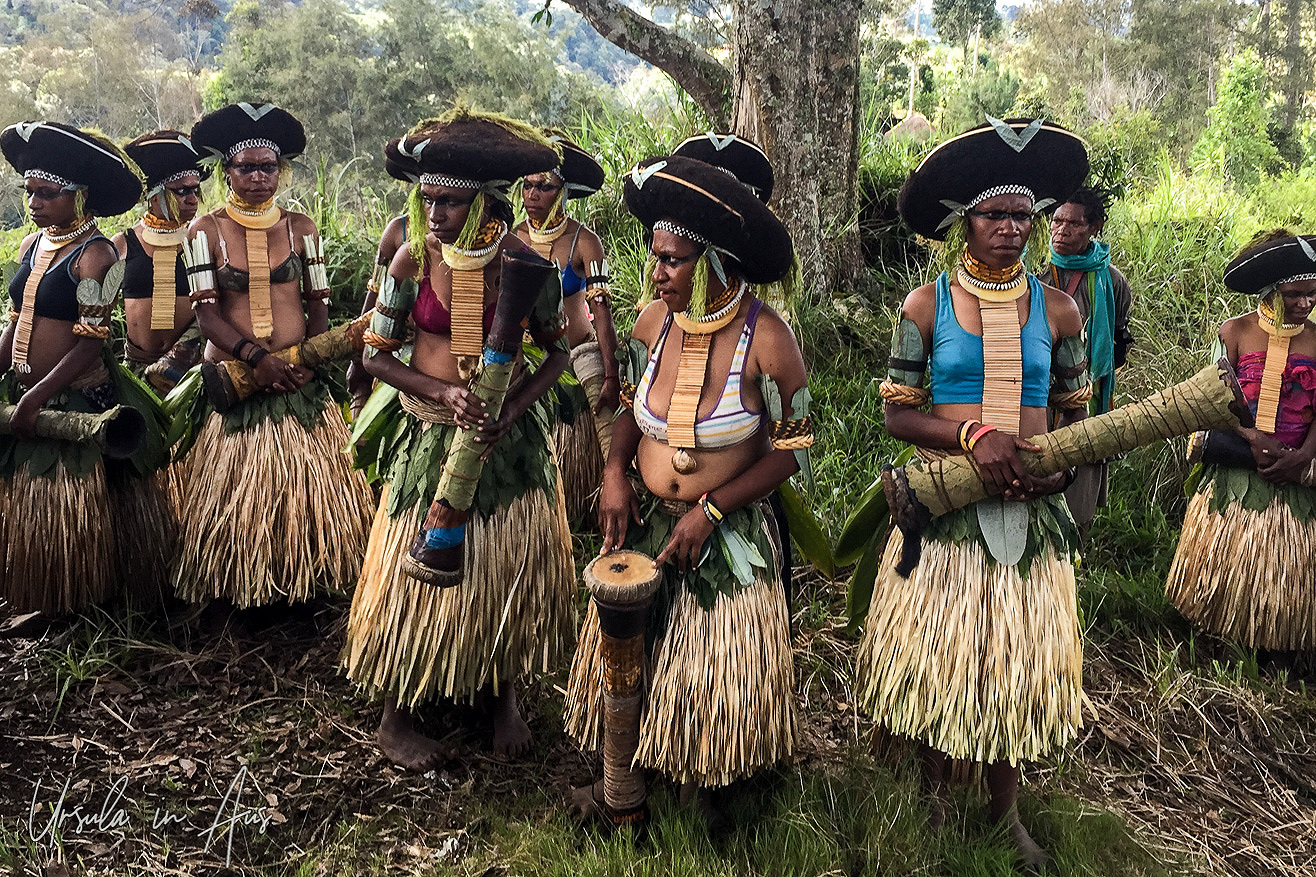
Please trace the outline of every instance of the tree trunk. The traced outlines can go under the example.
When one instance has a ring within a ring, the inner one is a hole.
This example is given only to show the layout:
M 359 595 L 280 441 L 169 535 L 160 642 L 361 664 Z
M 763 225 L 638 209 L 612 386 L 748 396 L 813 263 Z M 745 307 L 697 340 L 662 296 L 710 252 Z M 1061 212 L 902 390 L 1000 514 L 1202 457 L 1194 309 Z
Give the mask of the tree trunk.
M 1284 84 L 1285 101 L 1281 118 L 1281 123 L 1285 130 L 1292 131 L 1296 126 L 1306 85 L 1305 78 L 1306 57 L 1301 42 L 1301 22 L 1302 0 L 1285 0 L 1285 18 L 1286 30 L 1284 54 L 1287 69 Z
M 856 221 L 859 118 L 859 24 L 862 8 L 860 0 L 737 0 L 734 19 L 734 123 L 735 132 L 759 143 L 771 159 L 777 181 L 772 204 L 791 232 L 809 295 L 819 299 L 837 290 L 852 290 L 862 276 L 863 264 Z

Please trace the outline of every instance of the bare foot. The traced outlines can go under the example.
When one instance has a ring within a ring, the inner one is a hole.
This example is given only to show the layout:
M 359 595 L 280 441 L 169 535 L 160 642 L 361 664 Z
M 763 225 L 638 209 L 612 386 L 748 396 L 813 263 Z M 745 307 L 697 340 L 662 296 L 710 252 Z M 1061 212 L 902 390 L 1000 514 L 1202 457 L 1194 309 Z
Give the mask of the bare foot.
M 709 835 L 714 836 L 725 830 L 729 825 L 728 817 L 715 803 L 713 790 L 699 786 L 694 781 L 682 784 L 679 796 L 679 805 L 693 810 L 703 822 Z
M 495 754 L 512 759 L 522 758 L 529 753 L 532 741 L 531 732 L 519 709 L 516 683 L 510 683 L 502 688 L 497 697 L 494 710 L 494 735 L 493 746 Z
M 395 764 L 408 769 L 424 773 L 451 759 L 454 754 L 438 741 L 420 734 L 415 728 L 411 712 L 398 708 L 394 697 L 385 700 L 383 716 L 377 734 L 377 740 L 385 756 Z
M 1033 840 L 1020 820 L 1016 810 L 1011 815 L 1006 817 L 1005 826 L 1009 836 L 1019 853 L 1023 861 L 1025 872 L 1029 874 L 1042 874 L 1051 868 L 1052 862 L 1048 854 Z

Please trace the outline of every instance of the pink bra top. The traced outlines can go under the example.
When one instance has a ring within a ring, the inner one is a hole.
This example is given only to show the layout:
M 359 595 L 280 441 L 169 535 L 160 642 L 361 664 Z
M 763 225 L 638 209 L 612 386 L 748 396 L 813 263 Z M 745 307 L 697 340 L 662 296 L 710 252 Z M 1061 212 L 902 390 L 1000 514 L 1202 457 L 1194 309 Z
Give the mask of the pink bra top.
M 432 334 L 451 335 L 451 315 L 432 288 L 427 271 L 420 281 L 418 295 L 412 311 L 413 321 L 419 330 Z M 483 331 L 486 336 L 492 327 L 496 306 L 496 301 L 485 308 L 483 314 Z
M 1274 439 L 1291 447 L 1299 447 L 1306 437 L 1316 411 L 1313 406 L 1316 401 L 1316 359 L 1298 354 L 1291 354 L 1288 358 L 1282 379 Z M 1239 355 L 1236 368 L 1237 376 L 1245 396 L 1253 413 L 1257 410 L 1259 392 L 1265 365 L 1266 351 L 1256 351 Z

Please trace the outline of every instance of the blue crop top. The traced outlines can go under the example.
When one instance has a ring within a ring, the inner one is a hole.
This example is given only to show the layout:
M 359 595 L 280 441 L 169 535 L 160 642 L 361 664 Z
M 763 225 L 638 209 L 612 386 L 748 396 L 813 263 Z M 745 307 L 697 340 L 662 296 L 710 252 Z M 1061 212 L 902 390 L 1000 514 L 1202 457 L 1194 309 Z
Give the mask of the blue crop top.
M 981 336 L 969 333 L 960 326 L 954 312 L 948 274 L 943 271 L 936 283 L 936 306 L 930 362 L 930 390 L 933 404 L 981 404 L 983 393 L 983 348 Z M 1046 408 L 1050 386 L 1052 337 L 1047 318 L 1043 286 L 1035 277 L 1029 275 L 1029 316 L 1021 331 L 1021 350 L 1023 359 L 1021 405 Z

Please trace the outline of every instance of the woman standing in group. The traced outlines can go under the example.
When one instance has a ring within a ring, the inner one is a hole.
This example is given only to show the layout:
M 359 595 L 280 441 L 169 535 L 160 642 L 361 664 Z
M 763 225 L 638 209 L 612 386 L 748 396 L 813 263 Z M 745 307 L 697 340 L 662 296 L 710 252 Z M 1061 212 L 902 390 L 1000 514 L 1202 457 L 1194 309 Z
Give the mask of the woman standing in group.
M 175 580 L 179 595 L 192 602 L 224 597 L 240 607 L 307 600 L 326 589 L 346 590 L 357 576 L 364 551 L 371 504 L 370 489 L 342 452 L 349 434 L 324 376 L 268 355 L 327 330 L 329 291 L 319 235 L 309 216 L 279 208 L 274 199 L 289 160 L 303 150 L 306 138 L 301 123 L 281 108 L 243 104 L 229 105 L 202 118 L 191 131 L 191 142 L 219 160 L 229 190 L 226 205 L 195 220 L 191 228 L 191 297 L 207 344 L 202 372 L 229 358 L 246 362 L 263 391 L 221 414 L 209 409 L 200 393 L 190 411 L 198 432 L 188 460 L 181 528 L 182 554 Z
M 594 232 L 566 214 L 565 201 L 594 194 L 604 183 L 603 167 L 581 147 L 560 134 L 550 131 L 547 136 L 562 149 L 561 165 L 547 172 L 528 175 L 522 182 L 522 202 L 528 219 L 516 228 L 516 234 L 538 254 L 560 266 L 572 369 L 586 391 L 586 398 L 577 400 L 571 422 L 558 421 L 555 442 L 566 491 L 568 515 L 575 521 L 586 516 L 593 504 L 600 480 L 611 424 L 619 404 L 619 367 L 616 355 L 618 342 L 611 309 L 611 297 L 602 243 Z
M 569 535 L 549 433 L 552 412 L 544 397 L 567 364 L 561 296 L 556 280 L 539 291 L 527 328 L 547 356 L 533 372 L 521 364 L 497 419 L 490 423 L 470 386 L 500 297 L 526 291 L 503 288 L 502 253 L 525 248 L 509 230 L 511 215 L 503 182 L 554 168 L 560 159 L 548 142 L 528 124 L 458 108 L 387 146 L 390 160 L 414 159 L 427 222 L 412 225 L 381 286 L 365 359 L 366 371 L 398 392 L 395 402 L 356 424 L 357 466 L 378 472 L 384 485 L 349 623 L 343 662 L 350 679 L 385 702 L 377 737 L 385 756 L 401 766 L 425 772 L 443 758 L 439 744 L 417 729 L 413 711 L 438 696 L 469 701 L 490 688 L 494 696 L 494 750 L 516 758 L 529 751 L 531 736 L 517 702 L 517 678 L 553 667 L 572 637 L 575 585 Z M 435 494 L 446 454 L 458 429 L 479 429 L 479 442 L 490 444 L 466 531 L 463 581 L 452 588 L 411 579 L 406 561 Z M 394 355 L 406 336 L 409 316 L 416 327 L 413 354 L 406 365 Z
M 755 296 L 758 285 L 778 281 L 793 262 L 791 239 L 781 222 L 732 176 L 698 160 L 673 156 L 641 162 L 624 180 L 626 207 L 653 233 L 645 285 L 656 298 L 638 317 L 632 337 L 650 351 L 635 386 L 622 392 L 629 413 L 618 418 L 604 476 L 599 515 L 605 554 L 623 546 L 646 553 L 664 573 L 649 628 L 652 666 L 635 765 L 658 770 L 682 785 L 682 795 L 711 825 L 721 819 L 710 792 L 792 756 L 796 738 L 789 617 L 778 565 L 780 542 L 764 499 L 799 467 L 791 449 L 812 443 L 808 414 L 800 407 L 807 376 L 795 338 L 779 315 Z M 600 748 L 602 728 L 600 632 L 592 603 L 571 673 L 566 721 L 568 732 L 587 748 Z M 577 791 L 576 806 L 587 815 L 605 813 L 598 785 Z M 768 395 L 784 400 L 782 411 L 768 415 Z
M 1167 583 L 1168 599 L 1192 622 L 1207 631 L 1247 647 L 1286 651 L 1316 648 L 1316 568 L 1310 548 L 1316 538 L 1316 490 L 1312 464 L 1316 454 L 1316 430 L 1311 429 L 1316 406 L 1316 326 L 1308 319 L 1316 301 L 1316 236 L 1297 236 L 1282 229 L 1260 233 L 1226 268 L 1223 280 L 1230 289 L 1257 297 L 1256 310 L 1223 323 L 1211 357 L 1225 356 L 1234 368 L 1256 418 L 1256 427 L 1206 433 L 1198 486 L 1190 502 Z
M 1021 438 L 1047 431 L 1047 406 L 1062 410 L 1065 423 L 1083 418 L 1089 397 L 1081 317 L 1072 299 L 1029 275 L 1020 261 L 1027 245 L 1032 253 L 1046 253 L 1046 223 L 1036 212 L 1076 190 L 1089 169 L 1083 141 L 1058 126 L 1023 120 L 993 121 L 949 140 L 931 152 L 905 182 L 897 203 L 902 216 L 923 237 L 945 241 L 946 269 L 935 282 L 916 289 L 905 299 L 892 346 L 889 378 L 882 385 L 887 429 L 894 437 L 913 443 L 923 457 L 969 454 L 1001 495 L 934 520 L 925 535 L 921 561 L 907 579 L 895 570 L 903 544 L 899 530 L 892 533 L 879 571 L 856 664 L 857 698 L 881 726 L 918 742 L 934 827 L 944 822 L 947 758 L 985 762 L 992 817 L 1005 827 L 1029 868 L 1040 868 L 1047 859 L 1020 822 L 1016 807 L 1021 761 L 1039 758 L 1074 738 L 1081 716 L 1081 647 L 1071 553 L 1078 537 L 1062 497 L 1066 475 L 1034 480 L 1019 461 L 1019 449 L 1036 449 Z
M 200 167 L 200 157 L 186 136 L 175 130 L 159 130 L 142 135 L 124 146 L 125 152 L 141 169 L 146 179 L 146 212 L 133 226 L 114 236 L 114 243 L 125 264 L 123 285 L 124 311 L 127 330 L 126 364 L 163 397 L 177 384 L 185 372 L 200 361 L 204 341 L 194 318 L 181 252 L 188 235 L 188 224 L 197 216 L 202 181 L 210 176 L 210 169 Z
M 117 254 L 112 243 L 100 233 L 95 218 L 115 216 L 131 208 L 141 195 L 142 185 L 136 169 L 117 146 L 98 135 L 58 123 L 24 122 L 3 129 L 0 146 L 7 161 L 22 175 L 30 217 L 41 230 L 25 237 L 20 249 L 20 265 L 9 286 L 11 309 L 0 343 L 0 403 L 14 406 L 7 435 L 0 435 L 0 594 L 17 613 L 61 614 L 102 602 L 113 595 L 115 584 L 109 498 L 101 453 L 93 446 L 36 437 L 35 426 L 39 411 L 102 412 L 120 400 L 103 352 L 118 284 Z

